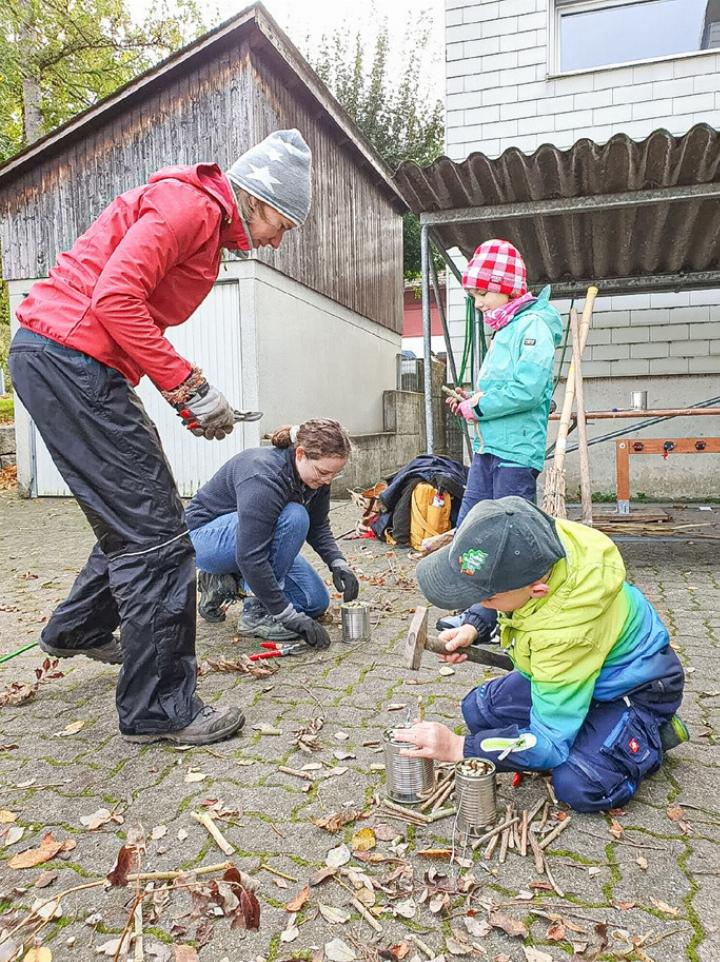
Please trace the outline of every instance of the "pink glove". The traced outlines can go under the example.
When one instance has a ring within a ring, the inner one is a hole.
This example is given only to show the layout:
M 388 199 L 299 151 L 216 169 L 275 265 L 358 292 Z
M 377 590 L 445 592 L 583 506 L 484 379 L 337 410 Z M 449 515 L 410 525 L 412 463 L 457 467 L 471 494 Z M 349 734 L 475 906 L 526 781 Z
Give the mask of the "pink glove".
M 478 420 L 477 415 L 474 409 L 478 404 L 480 396 L 476 394 L 469 398 L 463 401 L 458 405 L 456 413 L 460 415 L 468 422 L 473 422 Z

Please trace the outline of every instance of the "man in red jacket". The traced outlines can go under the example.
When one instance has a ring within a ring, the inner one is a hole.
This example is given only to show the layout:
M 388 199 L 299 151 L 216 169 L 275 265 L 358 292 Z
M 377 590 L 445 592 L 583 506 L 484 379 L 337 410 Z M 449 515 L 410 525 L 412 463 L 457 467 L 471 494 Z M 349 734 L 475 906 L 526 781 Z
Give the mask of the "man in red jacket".
M 222 248 L 246 251 L 254 247 L 278 247 L 285 232 L 305 222 L 311 201 L 311 152 L 297 129 L 276 131 L 239 158 L 225 174 L 214 164 L 168 167 L 153 175 L 147 184 L 124 193 L 113 201 L 68 252 L 60 254 L 47 279 L 36 283 L 16 312 L 21 326 L 13 340 L 9 361 L 15 390 L 32 417 L 59 470 L 92 525 L 98 540 L 67 598 L 55 611 L 41 634 L 40 647 L 55 658 L 82 654 L 100 661 L 122 664 L 116 698 L 121 733 L 131 741 L 169 740 L 187 744 L 207 744 L 233 735 L 245 722 L 239 707 L 210 708 L 197 697 L 195 646 L 196 596 L 194 553 L 177 490 L 156 431 L 133 388 L 147 374 L 195 435 L 220 440 L 230 433 L 239 414 L 165 338 L 166 328 L 185 322 L 210 291 L 219 273 Z M 120 625 L 120 644 L 112 634 Z

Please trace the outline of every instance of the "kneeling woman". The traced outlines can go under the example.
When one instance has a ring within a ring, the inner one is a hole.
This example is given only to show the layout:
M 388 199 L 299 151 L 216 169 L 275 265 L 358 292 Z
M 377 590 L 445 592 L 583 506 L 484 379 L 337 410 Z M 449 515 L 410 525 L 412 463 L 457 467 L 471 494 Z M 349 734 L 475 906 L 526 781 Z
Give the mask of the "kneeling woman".
M 239 631 L 276 642 L 301 637 L 310 645 L 324 648 L 331 642 L 327 631 L 315 619 L 329 608 L 329 594 L 320 576 L 299 553 L 306 540 L 330 568 L 336 589 L 349 601 L 356 599 L 360 585 L 334 539 L 329 522 L 330 484 L 344 467 L 351 452 L 351 441 L 342 426 L 332 419 L 311 419 L 298 426 L 280 428 L 271 436 L 272 446 L 244 450 L 224 464 L 190 502 L 186 514 L 199 571 L 200 613 L 207 621 L 223 621 L 225 605 L 246 591 L 254 596 L 246 600 Z

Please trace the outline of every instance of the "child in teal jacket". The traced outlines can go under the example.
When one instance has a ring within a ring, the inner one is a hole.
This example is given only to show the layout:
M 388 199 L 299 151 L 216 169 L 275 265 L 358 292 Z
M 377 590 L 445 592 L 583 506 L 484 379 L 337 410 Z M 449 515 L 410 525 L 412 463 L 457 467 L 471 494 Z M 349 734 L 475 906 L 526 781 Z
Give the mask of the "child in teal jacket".
M 463 276 L 463 288 L 473 296 L 477 310 L 482 311 L 485 324 L 494 331 L 488 352 L 481 368 L 476 393 L 461 403 L 450 400 L 452 409 L 477 426 L 473 458 L 465 494 L 458 519 L 458 527 L 472 506 L 481 500 L 517 495 L 535 502 L 536 480 L 544 464 L 549 410 L 552 396 L 554 356 L 562 335 L 562 322 L 556 309 L 549 302 L 550 290 L 548 286 L 536 297 L 528 292 L 526 267 L 520 254 L 508 241 L 492 240 L 481 244 L 468 264 Z
M 489 240 L 477 248 L 463 275 L 463 287 L 474 299 L 476 308 L 482 312 L 484 321 L 494 332 L 479 374 L 477 392 L 460 403 L 450 399 L 451 408 L 475 426 L 474 454 L 457 522 L 458 528 L 472 507 L 480 501 L 517 495 L 534 503 L 536 499 L 536 480 L 544 466 L 549 412 L 553 388 L 553 372 L 555 351 L 561 340 L 562 322 L 557 310 L 549 303 L 550 287 L 545 287 L 537 297 L 528 292 L 526 267 L 518 250 L 506 240 Z M 495 618 L 493 612 L 481 612 L 486 638 L 495 630 Z M 465 618 L 462 614 L 441 619 L 438 628 L 458 627 Z

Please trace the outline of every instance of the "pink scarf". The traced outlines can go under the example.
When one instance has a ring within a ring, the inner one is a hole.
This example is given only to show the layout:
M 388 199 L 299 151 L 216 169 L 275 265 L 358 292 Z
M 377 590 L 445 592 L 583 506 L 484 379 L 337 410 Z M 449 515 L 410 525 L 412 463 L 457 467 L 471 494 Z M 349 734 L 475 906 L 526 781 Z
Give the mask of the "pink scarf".
M 520 310 L 536 300 L 535 296 L 528 291 L 525 294 L 509 302 L 503 306 L 483 313 L 484 322 L 495 332 L 505 327 Z

